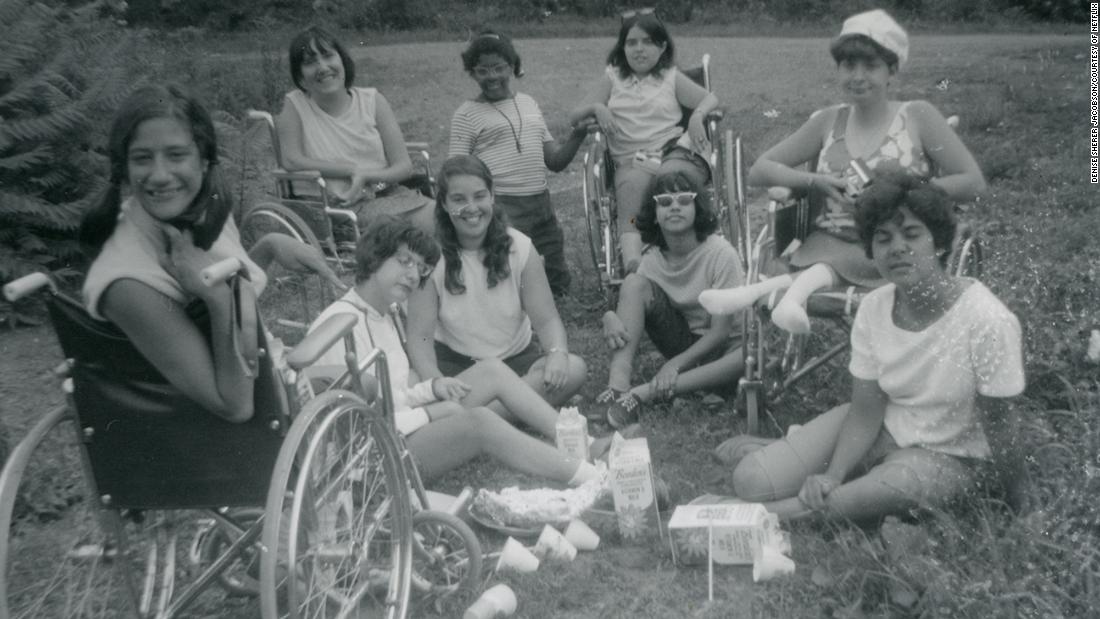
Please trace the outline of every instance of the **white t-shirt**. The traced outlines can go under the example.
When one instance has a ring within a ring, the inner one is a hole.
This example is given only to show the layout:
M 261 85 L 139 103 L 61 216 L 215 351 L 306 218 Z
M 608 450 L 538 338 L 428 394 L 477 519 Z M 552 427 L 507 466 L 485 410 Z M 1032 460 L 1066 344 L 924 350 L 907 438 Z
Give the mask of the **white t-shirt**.
M 459 250 L 462 266 L 461 272 L 466 291 L 461 294 L 451 294 L 445 286 L 446 257 L 442 260 L 430 276 L 438 294 L 439 304 L 435 339 L 457 352 L 476 360 L 487 359 L 505 359 L 522 351 L 531 343 L 532 331 L 530 319 L 522 305 L 522 273 L 532 253 L 532 243 L 529 237 L 510 227 L 507 231 L 512 240 L 509 257 L 510 276 L 490 288 L 487 281 L 487 270 L 483 263 L 484 254 L 482 250 Z
M 359 319 L 352 332 L 357 356 L 361 359 L 377 347 L 385 353 L 390 376 L 390 382 L 393 393 L 396 427 L 404 435 L 409 435 L 430 421 L 428 415 L 423 406 L 437 401 L 430 381 L 412 382 L 418 378 L 411 370 L 399 332 L 391 314 L 381 314 L 361 298 L 353 287 L 340 299 L 326 308 L 310 326 L 310 331 L 315 329 L 331 316 L 342 313 L 358 314 Z M 342 338 L 315 362 L 314 366 L 335 366 L 346 367 L 344 344 Z
M 889 398 L 883 422 L 899 447 L 917 446 L 951 455 L 987 459 L 992 455 L 974 405 L 977 394 L 990 397 L 1009 397 L 1017 395 L 1025 389 L 1019 320 L 982 283 L 974 281 L 940 319 L 920 332 L 907 331 L 896 326 L 892 318 L 896 286 L 888 284 L 869 293 L 860 304 L 851 333 L 852 352 L 849 370 L 855 378 L 876 381 Z

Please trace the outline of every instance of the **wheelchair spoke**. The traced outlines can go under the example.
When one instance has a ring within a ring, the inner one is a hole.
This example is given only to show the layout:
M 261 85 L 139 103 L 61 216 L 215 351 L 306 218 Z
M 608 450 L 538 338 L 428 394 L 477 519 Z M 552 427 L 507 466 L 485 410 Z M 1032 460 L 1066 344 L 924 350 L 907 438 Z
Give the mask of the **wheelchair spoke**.
M 278 617 L 320 617 L 401 616 L 407 603 L 410 553 L 409 496 L 392 435 L 376 415 L 360 400 L 345 392 L 327 392 L 315 400 L 322 402 L 320 411 L 308 410 L 301 413 L 283 450 L 295 449 L 298 464 L 292 492 L 287 494 L 279 515 L 286 523 L 269 554 L 280 557 L 283 586 Z M 265 531 L 265 545 L 271 545 L 271 531 Z

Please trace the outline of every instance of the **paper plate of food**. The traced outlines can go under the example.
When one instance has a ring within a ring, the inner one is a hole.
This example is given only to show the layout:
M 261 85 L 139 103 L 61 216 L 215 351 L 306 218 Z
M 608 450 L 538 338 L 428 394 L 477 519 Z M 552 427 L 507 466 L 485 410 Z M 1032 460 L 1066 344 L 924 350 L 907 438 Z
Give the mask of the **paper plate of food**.
M 580 516 L 593 507 L 608 491 L 602 480 L 594 480 L 575 488 L 561 489 L 542 488 L 532 489 L 521 489 L 517 487 L 509 487 L 499 491 L 481 489 L 471 503 L 468 511 L 472 520 L 488 528 L 516 537 L 537 537 L 546 524 L 563 525 Z

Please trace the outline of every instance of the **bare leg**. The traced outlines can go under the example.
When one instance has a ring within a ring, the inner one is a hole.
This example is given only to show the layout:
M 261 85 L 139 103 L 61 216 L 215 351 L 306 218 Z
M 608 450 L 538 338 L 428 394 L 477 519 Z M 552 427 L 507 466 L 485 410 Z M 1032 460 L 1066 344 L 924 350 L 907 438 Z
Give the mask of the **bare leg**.
M 805 309 L 805 305 L 809 296 L 818 290 L 835 285 L 836 275 L 832 268 L 825 264 L 818 263 L 797 274 L 784 296 L 772 311 L 771 316 L 772 321 L 780 328 L 795 334 L 804 334 L 810 332 L 810 321 Z
M 635 219 L 639 212 L 643 201 L 650 195 L 655 178 L 653 174 L 632 166 L 630 162 L 618 165 L 615 176 L 615 185 L 618 229 L 621 235 L 619 240 L 624 264 L 628 273 L 633 271 L 640 261 L 642 246 L 640 236 L 635 226 Z
M 453 469 L 477 456 L 485 454 L 518 471 L 564 483 L 569 482 L 582 464 L 579 460 L 568 457 L 553 447 L 521 432 L 488 408 L 478 407 L 434 421 L 413 433 L 407 442 L 420 467 L 420 472 L 427 477 L 437 476 Z
M 790 286 L 793 280 L 790 275 L 784 274 L 752 284 L 728 289 L 712 289 L 703 291 L 698 298 L 700 303 L 711 315 L 723 315 L 736 313 L 749 307 L 759 299 L 777 290 Z
M 674 390 L 675 394 L 689 393 L 708 388 L 727 385 L 743 373 L 743 368 L 741 349 L 738 348 L 709 363 L 695 367 L 680 374 L 677 378 Z M 630 390 L 643 402 L 647 402 L 655 398 L 652 387 L 652 383 L 645 383 L 634 387 Z
M 955 498 L 973 489 L 979 480 L 976 472 L 958 459 L 948 455 L 919 448 L 904 448 L 890 453 L 881 464 L 874 467 L 864 475 L 855 478 L 834 489 L 827 497 L 827 508 L 820 513 L 810 511 L 795 497 L 764 504 L 768 510 L 787 520 L 813 518 L 861 521 L 909 511 L 920 507 L 945 505 Z
M 543 379 L 543 370 L 547 358 L 542 357 L 533 364 L 523 378 L 526 383 L 541 397 L 553 407 L 558 408 L 579 392 L 587 377 L 587 365 L 581 357 L 571 353 L 569 357 L 569 369 L 566 383 L 562 388 L 554 390 L 548 390 Z
M 480 361 L 460 374 L 458 378 L 471 385 L 471 390 L 462 401 L 463 405 L 470 408 L 488 405 L 499 400 L 508 417 L 518 419 L 537 430 L 545 436 L 554 437 L 558 412 L 522 379 L 501 361 L 493 359 Z
M 827 468 L 833 454 L 842 423 L 848 412 L 848 404 L 842 404 L 816 417 L 795 433 L 746 456 L 734 470 L 732 477 L 734 493 L 741 499 L 756 502 L 776 501 L 797 496 L 807 476 L 823 473 Z
M 624 281 L 620 289 L 618 305 L 615 312 L 628 336 L 626 344 L 613 352 L 609 365 L 608 385 L 616 390 L 625 391 L 630 389 L 635 356 L 644 331 L 645 317 L 645 309 L 652 296 L 652 289 L 649 280 L 637 274 L 631 274 Z

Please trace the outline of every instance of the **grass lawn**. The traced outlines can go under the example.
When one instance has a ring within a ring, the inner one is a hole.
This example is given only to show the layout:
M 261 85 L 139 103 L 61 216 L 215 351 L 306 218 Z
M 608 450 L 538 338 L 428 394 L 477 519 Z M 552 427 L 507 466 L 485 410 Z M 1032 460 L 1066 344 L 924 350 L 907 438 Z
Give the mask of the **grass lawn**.
M 533 575 L 494 577 L 516 588 L 520 617 L 861 617 L 865 616 L 1026 617 L 1094 616 L 1099 612 L 1095 459 L 1100 437 L 1096 365 L 1083 361 L 1088 331 L 1099 327 L 1100 223 L 1096 190 L 1087 183 L 1087 48 L 1084 35 L 914 36 L 910 61 L 894 87 L 899 99 L 928 99 L 946 114 L 961 115 L 960 135 L 979 160 L 991 184 L 991 193 L 969 209 L 968 220 L 977 227 L 986 251 L 984 282 L 1016 312 L 1025 328 L 1029 388 L 1020 402 L 1026 421 L 1020 435 L 1033 478 L 1034 508 L 1014 519 L 996 502 L 977 499 L 966 511 L 932 517 L 917 526 L 797 528 L 793 531 L 795 577 L 754 585 L 748 568 L 716 568 L 715 602 L 706 604 L 706 569 L 674 567 L 666 547 L 622 547 L 610 529 L 601 548 L 566 565 L 546 565 Z M 708 38 L 677 39 L 680 64 L 694 65 L 703 53 L 712 54 L 715 90 L 727 111 L 726 124 L 745 139 L 748 161 L 799 126 L 813 110 L 838 101 L 826 40 L 818 38 Z M 461 70 L 458 41 L 355 47 L 361 84 L 376 86 L 390 99 L 409 140 L 428 140 L 437 164 L 445 154 L 449 116 L 477 87 Z M 705 492 L 728 492 L 728 477 L 708 452 L 744 425 L 729 402 L 714 405 L 689 397 L 649 408 L 643 420 L 657 469 L 683 503 Z M 565 229 L 574 279 L 573 295 L 558 307 L 570 332 L 571 349 L 587 359 L 591 375 L 580 404 L 586 407 L 606 382 L 606 355 L 598 333 L 603 309 L 585 242 L 578 159 L 567 171 L 550 177 L 554 203 Z M 527 74 L 515 87 L 539 101 L 552 130 L 560 135 L 566 113 L 598 74 L 611 39 L 526 39 L 516 42 Z M 155 61 L 198 81 L 187 84 L 222 103 L 229 100 L 214 91 L 231 87 L 280 93 L 289 86 L 284 67 L 258 55 L 198 54 L 191 45 L 191 56 L 174 58 L 170 48 L 161 49 Z M 43 385 L 14 371 L 41 376 L 57 359 L 36 341 L 51 341 L 47 328 L 37 328 L 2 338 L 5 417 L 24 421 L 41 411 Z M 762 429 L 771 435 L 847 399 L 849 383 L 841 361 L 773 405 Z M 229 135 L 248 139 L 227 141 L 231 155 L 251 154 L 236 176 L 247 205 L 259 199 L 266 146 L 227 117 Z M 442 490 L 539 484 L 480 460 L 432 484 Z M 209 616 L 258 617 L 256 608 L 245 603 Z M 647 378 L 658 365 L 647 347 L 638 371 Z M 482 530 L 483 545 L 494 550 L 504 539 Z M 222 107 L 240 117 L 232 101 Z

